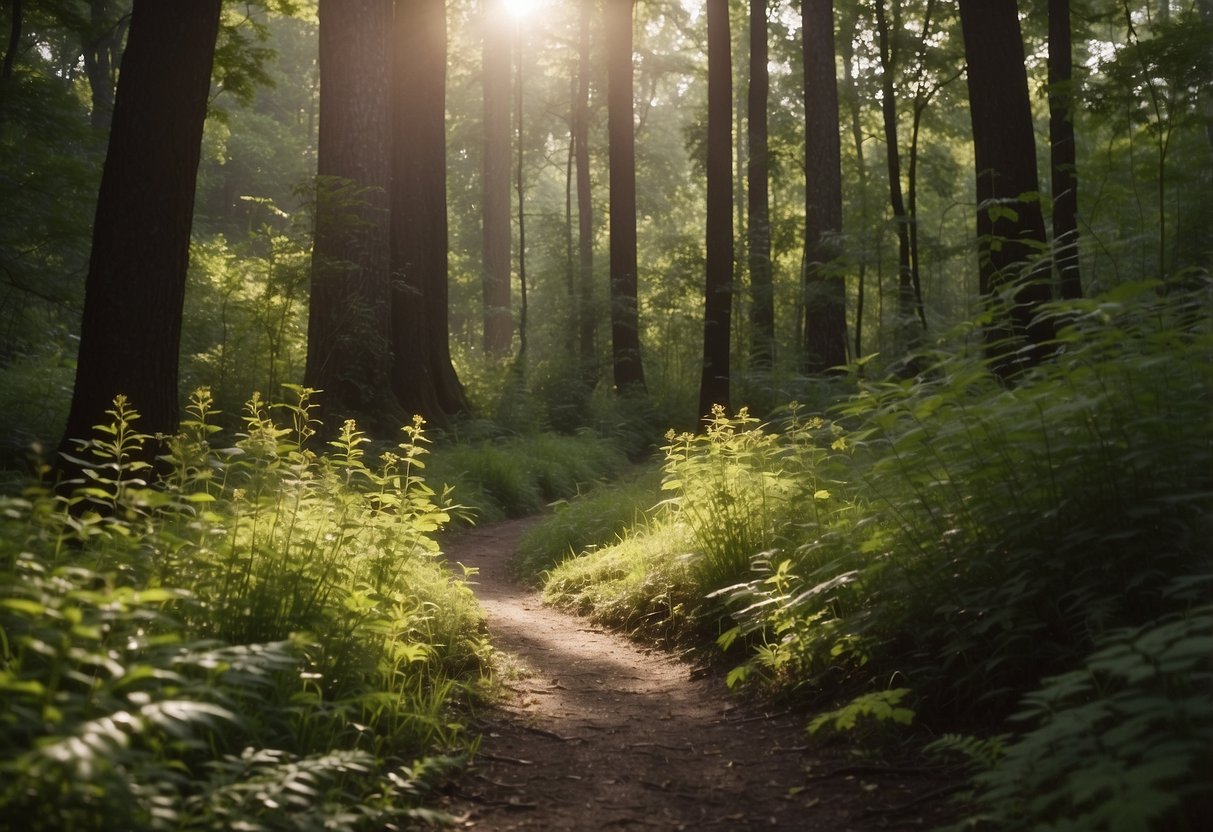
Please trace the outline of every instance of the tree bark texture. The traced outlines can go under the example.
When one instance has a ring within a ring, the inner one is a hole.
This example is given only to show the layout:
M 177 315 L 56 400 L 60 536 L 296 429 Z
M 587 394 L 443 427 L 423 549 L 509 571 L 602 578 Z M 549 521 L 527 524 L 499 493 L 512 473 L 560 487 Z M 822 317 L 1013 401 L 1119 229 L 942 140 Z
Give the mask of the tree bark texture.
M 960 0 L 959 5 L 964 42 L 975 158 L 980 290 L 988 299 L 1009 292 L 1009 307 L 987 330 L 987 349 L 996 372 L 1006 379 L 1045 355 L 1043 344 L 1054 336 L 1051 320 L 1037 315 L 1039 305 L 1052 298 L 1043 217 L 1039 200 L 1035 144 L 1021 32 L 1015 0 Z
M 834 272 L 832 265 L 838 254 L 834 238 L 842 230 L 842 206 L 840 124 L 835 64 L 833 0 L 801 0 L 806 132 L 806 198 L 804 277 L 805 314 L 804 327 L 805 369 L 811 373 L 823 373 L 846 362 L 846 335 L 845 284 L 842 275 Z
M 769 203 L 769 154 L 767 109 L 769 94 L 767 0 L 750 0 L 750 51 L 747 126 L 748 162 L 747 166 L 748 250 L 751 302 L 751 325 L 750 362 L 755 370 L 769 370 L 775 353 L 775 326 L 773 278 L 771 256 L 771 229 Z
M 69 450 L 73 439 L 89 438 L 117 394 L 124 394 L 143 417 L 136 427 L 149 434 L 175 432 L 178 420 L 178 354 L 196 179 L 220 12 L 220 0 L 182 0 L 171 4 L 149 0 L 135 0 L 114 108 L 110 138 L 97 203 L 82 322 L 75 384 L 62 449 Z
M 577 276 L 576 290 L 578 329 L 578 347 L 582 380 L 592 389 L 597 379 L 595 348 L 596 324 L 594 312 L 593 269 L 593 208 L 590 177 L 589 136 L 590 58 L 590 25 L 594 5 L 593 0 L 582 0 L 580 6 L 577 84 L 572 123 L 576 177 L 578 230 L 577 245 Z
M 511 163 L 511 52 L 510 33 L 513 27 L 507 18 L 502 0 L 486 0 L 484 5 L 482 55 L 483 117 L 484 134 L 482 219 L 483 239 L 483 334 L 485 352 L 492 355 L 506 355 L 512 346 L 513 328 L 511 293 L 511 247 L 512 232 L 510 219 Z
M 305 384 L 322 391 L 316 399 L 327 432 L 334 432 L 345 419 L 356 419 L 365 431 L 392 437 L 404 418 L 392 395 L 391 284 L 388 188 L 390 183 L 389 89 L 390 61 L 387 43 L 392 21 L 392 0 L 326 0 L 320 4 L 319 46 L 320 96 L 317 198 Z
M 908 348 L 913 344 L 914 334 L 915 296 L 911 264 L 910 219 L 907 213 L 902 187 L 897 107 L 895 83 L 896 61 L 891 42 L 889 22 L 884 0 L 875 0 L 875 13 L 881 69 L 881 108 L 886 147 L 886 166 L 889 182 L 890 203 L 898 242 L 898 333 L 902 348 Z M 899 23 L 900 14 L 895 5 L 894 22 Z
M 1063 298 L 1074 299 L 1082 297 L 1082 291 L 1078 252 L 1077 199 L 1078 183 L 1072 101 L 1072 50 L 1069 0 L 1048 0 L 1048 59 L 1050 155 L 1053 198 L 1052 224 L 1054 260 L 1059 279 L 1060 294 Z
M 452 365 L 449 348 L 448 300 L 448 236 L 445 139 L 446 21 L 444 0 L 410 0 L 396 3 L 391 50 L 393 59 L 392 102 L 391 267 L 392 285 L 393 392 L 407 414 L 421 414 L 430 424 L 445 425 L 447 415 L 467 410 L 465 397 Z
M 637 289 L 638 284 L 632 45 L 633 0 L 606 0 L 606 37 L 608 89 L 610 304 L 613 378 L 617 393 L 623 394 L 645 389 L 645 382 L 640 353 Z
M 708 80 L 706 262 L 703 364 L 699 400 L 699 417 L 709 414 L 714 404 L 730 409 L 730 334 L 732 301 L 733 233 L 732 202 L 732 103 L 731 46 L 727 0 L 707 0 L 708 54 Z

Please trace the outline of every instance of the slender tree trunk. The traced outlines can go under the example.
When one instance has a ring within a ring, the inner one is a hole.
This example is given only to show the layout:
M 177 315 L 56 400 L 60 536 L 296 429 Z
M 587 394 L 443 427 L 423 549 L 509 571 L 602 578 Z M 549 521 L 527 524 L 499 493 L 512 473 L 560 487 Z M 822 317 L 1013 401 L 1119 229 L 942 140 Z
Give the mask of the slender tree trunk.
M 618 394 L 645 389 L 645 383 L 640 352 L 637 294 L 636 207 L 634 133 L 633 111 L 632 24 L 633 0 L 607 0 L 606 7 L 610 205 L 610 268 L 612 352 L 614 381 Z
M 484 105 L 484 152 L 482 184 L 484 344 L 486 354 L 505 355 L 511 348 L 513 329 L 510 279 L 511 266 L 510 180 L 511 176 L 510 93 L 511 62 L 509 34 L 512 30 L 512 22 L 508 20 L 501 0 L 486 0 L 484 4 L 482 70 Z
M 10 25 L 9 36 L 3 62 L 0 66 L 0 80 L 11 79 L 17 51 L 19 47 L 23 26 L 23 5 L 22 0 L 11 0 L 10 7 Z
M 86 284 L 75 384 L 61 450 L 72 450 L 72 440 L 89 438 L 116 396 L 123 393 L 143 417 L 137 428 L 148 434 L 173 434 L 178 422 L 178 354 L 196 179 L 220 10 L 220 0 L 183 0 L 170 4 L 149 0 L 135 0 L 95 215 L 92 250 Z
M 1051 299 L 1043 218 L 1039 199 L 1021 196 L 1038 192 L 1035 141 L 1016 0 L 958 0 L 965 50 L 975 157 L 980 292 L 992 301 L 999 293 L 1010 292 L 1009 310 L 996 309 L 997 321 L 987 329 L 987 351 L 998 374 L 1006 380 L 1045 357 L 1054 332 L 1051 319 L 1038 315 L 1040 305 Z
M 391 235 L 393 392 L 407 414 L 420 414 L 432 425 L 445 425 L 447 415 L 467 410 L 466 398 L 451 363 L 449 348 L 448 299 L 448 228 L 445 183 L 446 165 L 445 132 L 446 22 L 444 0 L 408 0 L 396 3 L 393 27 Z
M 841 158 L 835 64 L 833 0 L 802 0 L 802 45 L 804 56 L 804 86 L 806 129 L 806 211 L 804 279 L 805 309 L 805 370 L 811 373 L 823 373 L 846 362 L 845 279 L 832 268 L 838 253 L 834 238 L 842 229 Z
M 128 18 L 120 15 L 115 19 L 115 12 L 109 0 L 92 0 L 89 4 L 90 23 L 87 36 L 82 44 L 82 53 L 86 76 L 89 82 L 92 108 L 90 118 L 93 128 L 100 131 L 109 130 L 114 100 L 115 68 L 120 56 Z
M 595 352 L 596 320 L 593 311 L 593 220 L 588 133 L 589 120 L 590 68 L 590 28 L 593 0 L 582 0 L 580 7 L 578 72 L 573 124 L 575 153 L 578 229 L 577 244 L 578 261 L 577 306 L 581 376 L 587 387 L 592 388 L 597 380 L 597 364 Z
M 305 378 L 307 386 L 318 389 L 319 414 L 327 432 L 334 433 L 345 419 L 356 419 L 364 430 L 385 437 L 393 437 L 404 417 L 392 394 L 392 315 L 391 242 L 388 192 L 391 172 L 389 94 L 391 67 L 388 44 L 392 21 L 392 0 L 327 0 L 320 5 L 319 46 L 320 95 L 317 204 Z
M 896 63 L 892 48 L 884 0 L 875 0 L 875 12 L 881 68 L 882 110 L 890 200 L 898 243 L 898 337 L 903 349 L 911 349 L 916 339 L 914 320 L 915 307 L 909 223 L 902 190 L 896 95 L 894 80 Z M 899 0 L 894 0 L 894 23 L 900 23 Z
M 927 0 L 924 13 L 918 48 L 907 178 L 907 207 L 909 223 L 910 261 L 911 274 L 916 311 L 924 332 L 928 327 L 921 281 L 921 267 L 917 211 L 919 144 L 922 117 L 934 93 L 944 85 L 959 77 L 959 73 L 950 79 L 930 88 L 924 93 L 924 79 L 935 0 Z
M 1054 259 L 1059 279 L 1061 297 L 1069 299 L 1081 298 L 1082 294 L 1078 254 L 1076 147 L 1073 118 L 1071 82 L 1072 74 L 1072 54 L 1069 0 L 1049 0 L 1049 54 L 1048 58 L 1051 166 L 1051 176 L 1053 192 L 1053 237 Z
M 707 0 L 708 56 L 707 191 L 706 268 L 703 364 L 699 400 L 699 416 L 704 417 L 717 404 L 730 409 L 730 332 L 732 297 L 733 224 L 732 215 L 731 126 L 732 106 L 731 44 L 727 0 Z
M 514 33 L 514 47 L 516 51 L 515 78 L 516 148 L 516 175 L 515 180 L 518 208 L 518 270 L 521 295 L 520 301 L 519 335 L 520 345 L 518 367 L 524 370 L 527 348 L 528 287 L 526 265 L 526 235 L 525 212 L 524 164 L 523 49 L 521 28 L 516 25 Z
M 840 47 L 844 75 L 843 80 L 850 106 L 850 129 L 856 156 L 860 212 L 860 226 L 863 230 L 860 245 L 866 256 L 860 257 L 858 265 L 855 320 L 854 349 L 853 355 L 857 358 L 863 356 L 863 319 L 866 302 L 866 283 L 868 240 L 868 223 L 867 174 L 864 147 L 864 136 L 861 119 L 862 109 L 859 90 L 853 69 L 854 55 L 853 37 L 845 37 Z M 857 13 L 853 22 L 858 32 L 859 18 Z
M 750 56 L 747 113 L 747 141 L 749 153 L 747 170 L 748 194 L 748 259 L 751 295 L 751 323 L 750 362 L 755 370 L 770 370 L 775 352 L 775 323 L 769 199 L 769 153 L 767 109 L 769 96 L 769 59 L 767 18 L 768 0 L 750 0 Z

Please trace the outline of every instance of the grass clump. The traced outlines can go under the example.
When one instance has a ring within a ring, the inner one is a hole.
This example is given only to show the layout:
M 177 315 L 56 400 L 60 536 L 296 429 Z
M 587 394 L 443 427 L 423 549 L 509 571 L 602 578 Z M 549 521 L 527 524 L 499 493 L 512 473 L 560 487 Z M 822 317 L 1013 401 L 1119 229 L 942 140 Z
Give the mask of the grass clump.
M 566 435 L 543 433 L 534 436 L 496 439 L 446 446 L 433 453 L 428 479 L 457 490 L 463 503 L 476 507 L 476 520 L 484 522 L 538 513 L 550 502 L 571 497 L 588 486 L 614 477 L 625 467 L 626 459 L 613 445 L 590 434 Z
M 441 501 L 421 480 L 425 440 L 418 423 L 406 428 L 404 442 L 372 468 L 363 457 L 364 436 L 349 422 L 323 457 L 309 448 L 315 429 L 304 389 L 294 403 L 270 407 L 255 396 L 246 407 L 243 430 L 231 444 L 220 441 L 206 391 L 194 394 L 181 433 L 167 441 L 163 475 L 154 487 L 137 413 L 119 396 L 95 439 L 81 445 L 82 481 L 57 493 L 38 483 L 2 500 L 0 555 L 0 814 L 24 818 L 29 829 L 365 829 L 435 819 L 423 803 L 431 783 L 455 767 L 477 742 L 460 724 L 456 706 L 475 693 L 487 655 L 479 609 L 467 585 L 444 566 L 430 535 L 448 520 Z
M 643 525 L 646 512 L 657 503 L 660 486 L 660 471 L 647 470 L 632 478 L 611 484 L 554 504 L 554 512 L 541 523 L 531 528 L 522 538 L 513 561 L 514 571 L 525 580 L 538 581 L 543 574 L 567 559 L 591 549 L 618 542 L 626 531 Z

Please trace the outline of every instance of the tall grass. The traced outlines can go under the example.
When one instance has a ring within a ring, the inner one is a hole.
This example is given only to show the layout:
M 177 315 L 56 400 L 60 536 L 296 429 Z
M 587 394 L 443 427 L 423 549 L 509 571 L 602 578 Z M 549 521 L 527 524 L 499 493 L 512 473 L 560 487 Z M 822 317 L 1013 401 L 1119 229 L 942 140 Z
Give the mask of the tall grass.
M 231 443 L 220 440 L 206 390 L 193 395 L 181 433 L 167 441 L 163 476 L 155 486 L 141 449 L 154 439 L 138 432 L 138 413 L 121 397 L 80 455 L 86 477 L 63 495 L 38 482 L 2 501 L 0 553 L 0 815 L 31 829 L 362 829 L 431 818 L 422 802 L 429 783 L 476 746 L 453 707 L 475 691 L 486 656 L 479 609 L 467 585 L 443 565 L 430 535 L 448 520 L 440 500 L 422 481 L 424 439 L 419 423 L 406 427 L 402 444 L 373 467 L 364 458 L 365 437 L 349 422 L 324 455 L 309 446 L 315 429 L 305 390 L 295 388 L 295 402 L 271 406 L 255 396 L 244 409 L 244 429 Z

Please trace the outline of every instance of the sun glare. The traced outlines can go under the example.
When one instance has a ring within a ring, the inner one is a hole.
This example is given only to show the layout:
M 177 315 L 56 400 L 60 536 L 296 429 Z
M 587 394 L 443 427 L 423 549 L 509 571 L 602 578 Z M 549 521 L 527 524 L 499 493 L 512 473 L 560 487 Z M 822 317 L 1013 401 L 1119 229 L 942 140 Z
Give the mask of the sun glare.
M 504 0 L 504 6 L 507 12 L 512 18 L 520 20 L 529 16 L 537 5 L 537 0 Z

